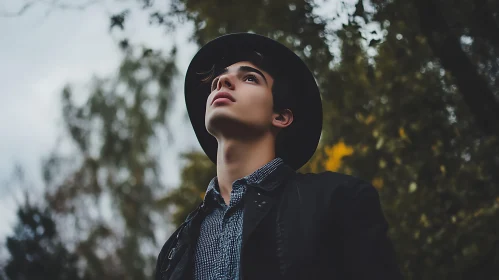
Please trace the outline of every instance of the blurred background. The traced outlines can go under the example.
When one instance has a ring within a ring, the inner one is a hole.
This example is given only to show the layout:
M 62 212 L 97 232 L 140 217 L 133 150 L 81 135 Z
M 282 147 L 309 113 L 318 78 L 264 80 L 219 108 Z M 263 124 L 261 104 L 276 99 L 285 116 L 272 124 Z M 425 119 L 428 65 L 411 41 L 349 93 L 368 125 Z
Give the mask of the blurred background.
M 379 192 L 400 266 L 406 279 L 499 279 L 499 2 L 492 0 L 260 0 L 244 1 L 208 0 L 1 0 L 0 5 L 0 155 L 0 279 L 152 279 L 157 254 L 171 232 L 202 199 L 209 180 L 215 175 L 215 167 L 201 151 L 187 117 L 183 95 L 183 80 L 188 63 L 201 45 L 225 33 L 248 31 L 266 35 L 285 44 L 301 56 L 314 73 L 321 88 L 324 110 L 324 127 L 318 151 L 300 172 L 334 171 L 350 174 L 372 182 Z

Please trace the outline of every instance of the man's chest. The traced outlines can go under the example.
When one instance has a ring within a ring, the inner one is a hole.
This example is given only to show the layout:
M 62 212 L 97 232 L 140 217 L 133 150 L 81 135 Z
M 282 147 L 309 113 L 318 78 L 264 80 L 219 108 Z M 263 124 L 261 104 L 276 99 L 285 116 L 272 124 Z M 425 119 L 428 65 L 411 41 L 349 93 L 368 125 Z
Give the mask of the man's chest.
M 240 258 L 240 250 L 242 239 L 243 217 L 243 207 L 239 203 L 230 207 L 219 205 L 210 211 L 203 221 L 202 221 L 194 255 L 194 261 L 195 279 L 230 279 L 237 278 L 238 274 Z

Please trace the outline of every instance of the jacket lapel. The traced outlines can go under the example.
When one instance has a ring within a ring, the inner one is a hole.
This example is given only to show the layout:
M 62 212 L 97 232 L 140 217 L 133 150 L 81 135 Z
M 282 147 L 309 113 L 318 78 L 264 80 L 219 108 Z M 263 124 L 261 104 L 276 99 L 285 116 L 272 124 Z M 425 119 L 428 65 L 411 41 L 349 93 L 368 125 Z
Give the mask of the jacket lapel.
M 243 220 L 242 247 L 244 247 L 244 245 L 249 238 L 251 234 L 255 229 L 261 221 L 271 209 L 274 203 L 273 199 L 262 193 L 260 190 L 248 189 L 248 193 L 246 195 L 245 200 Z
M 295 171 L 290 167 L 285 164 L 281 164 L 273 173 L 268 176 L 259 184 L 255 184 L 249 185 L 245 198 L 244 203 L 243 228 L 242 239 L 242 247 L 243 249 L 246 242 L 255 229 L 273 206 L 275 202 L 275 198 L 274 191 L 280 187 Z

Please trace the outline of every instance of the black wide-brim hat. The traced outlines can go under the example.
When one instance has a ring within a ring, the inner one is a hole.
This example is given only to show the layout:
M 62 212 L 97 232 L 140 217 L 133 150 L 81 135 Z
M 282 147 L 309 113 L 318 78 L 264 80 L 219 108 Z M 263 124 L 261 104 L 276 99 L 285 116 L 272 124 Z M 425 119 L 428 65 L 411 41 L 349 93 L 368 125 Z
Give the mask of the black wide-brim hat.
M 279 77 L 284 78 L 289 83 L 287 87 L 296 100 L 296 106 L 293 111 L 294 119 L 291 125 L 280 132 L 286 135 L 276 149 L 276 156 L 281 157 L 285 163 L 296 170 L 303 166 L 312 156 L 317 148 L 322 128 L 322 106 L 319 89 L 312 73 L 301 59 L 292 51 L 282 44 L 265 36 L 249 33 L 237 33 L 221 36 L 211 41 L 201 48 L 193 58 L 187 70 L 185 81 L 185 98 L 188 114 L 198 140 L 202 148 L 212 162 L 217 163 L 217 140 L 206 130 L 205 121 L 206 102 L 210 91 L 210 82 L 202 81 L 207 75 L 201 75 L 216 66 L 226 67 L 239 61 L 236 54 L 245 51 L 254 51 L 271 60 L 272 66 L 279 73 Z M 225 65 L 221 66 L 221 60 Z

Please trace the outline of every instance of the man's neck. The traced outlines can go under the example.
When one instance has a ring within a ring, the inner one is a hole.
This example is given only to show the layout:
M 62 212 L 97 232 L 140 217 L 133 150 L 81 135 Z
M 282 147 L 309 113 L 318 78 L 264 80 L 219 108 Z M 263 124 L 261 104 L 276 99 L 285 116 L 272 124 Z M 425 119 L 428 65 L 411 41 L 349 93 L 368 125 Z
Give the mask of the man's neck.
M 226 204 L 229 205 L 233 182 L 251 174 L 275 158 L 274 139 L 270 134 L 268 137 L 263 137 L 251 142 L 243 142 L 239 140 L 229 139 L 222 138 L 218 139 L 217 170 L 217 176 L 221 194 Z

